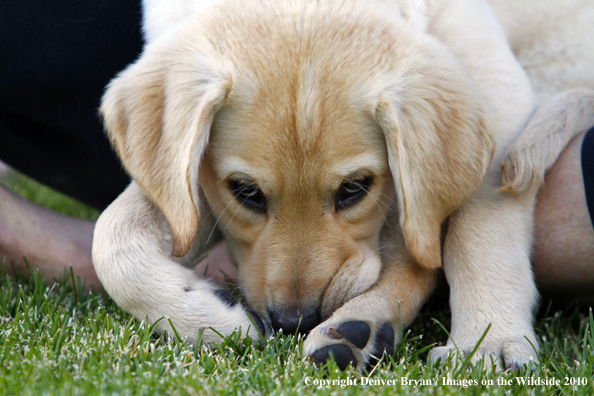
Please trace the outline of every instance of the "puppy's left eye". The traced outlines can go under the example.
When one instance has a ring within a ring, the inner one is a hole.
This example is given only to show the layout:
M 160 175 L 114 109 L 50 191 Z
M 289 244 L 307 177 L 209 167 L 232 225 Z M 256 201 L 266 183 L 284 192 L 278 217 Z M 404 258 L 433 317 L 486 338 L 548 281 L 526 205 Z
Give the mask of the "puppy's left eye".
M 266 203 L 264 195 L 256 184 L 252 182 L 248 182 L 244 180 L 230 180 L 228 183 L 230 191 L 241 204 L 254 211 L 261 212 L 266 212 Z
M 347 180 L 342 184 L 339 190 L 336 204 L 337 210 L 342 209 L 360 202 L 368 192 L 373 181 L 373 177 L 363 177 L 365 178 Z

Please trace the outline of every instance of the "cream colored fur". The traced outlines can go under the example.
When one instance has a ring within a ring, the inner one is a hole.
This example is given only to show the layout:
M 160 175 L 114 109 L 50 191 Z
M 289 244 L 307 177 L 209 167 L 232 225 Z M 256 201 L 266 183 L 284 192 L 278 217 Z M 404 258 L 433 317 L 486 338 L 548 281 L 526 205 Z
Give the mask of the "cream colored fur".
M 115 301 L 138 318 L 153 323 L 163 317 L 171 320 L 180 336 L 194 343 L 201 331 L 206 342 L 218 339 L 211 327 L 226 335 L 236 327 L 249 328 L 252 323 L 241 306 L 228 307 L 216 298 L 212 285 L 189 268 L 218 238 L 225 237 L 240 273 L 240 285 L 250 307 L 266 321 L 272 309 L 304 312 L 319 305 L 322 322 L 309 335 L 303 347 L 306 354 L 339 342 L 349 347 L 362 370 L 376 346 L 376 333 L 381 324 L 389 323 L 397 330 L 411 322 L 435 285 L 436 269 L 443 265 L 451 292 L 452 326 L 448 345 L 432 350 L 433 360 L 458 351 L 467 354 L 491 325 L 475 359 L 492 356 L 498 367 L 517 367 L 538 360 L 531 314 L 538 299 L 529 261 L 536 187 L 569 138 L 591 124 L 592 93 L 587 90 L 564 92 L 577 86 L 591 86 L 592 52 L 586 43 L 567 59 L 548 45 L 556 40 L 582 42 L 590 26 L 585 19 L 573 26 L 571 9 L 591 16 L 593 6 L 569 1 L 551 36 L 546 34 L 559 3 L 491 1 L 447 0 L 238 1 L 144 0 L 144 29 L 147 45 L 140 59 L 114 79 L 106 91 L 101 109 L 113 145 L 135 182 L 103 213 L 96 226 L 92 257 L 99 278 Z M 234 199 L 227 182 L 238 177 L 257 184 L 268 200 L 265 214 L 250 212 Z M 353 207 L 338 211 L 333 199 L 343 182 L 363 173 L 374 180 L 365 198 Z M 361 350 L 330 331 L 349 320 L 365 321 L 371 328 L 370 341 Z M 155 329 L 171 332 L 169 320 L 160 320 Z M 448 217 L 449 228 L 442 246 L 442 223 Z
M 545 173 L 550 170 L 562 151 L 573 137 L 585 131 L 594 124 L 594 90 L 581 88 L 577 88 L 566 91 L 546 100 L 538 109 L 518 139 L 511 148 L 502 164 L 503 178 L 503 184 L 502 191 L 519 192 L 530 190 L 538 190 L 544 182 Z

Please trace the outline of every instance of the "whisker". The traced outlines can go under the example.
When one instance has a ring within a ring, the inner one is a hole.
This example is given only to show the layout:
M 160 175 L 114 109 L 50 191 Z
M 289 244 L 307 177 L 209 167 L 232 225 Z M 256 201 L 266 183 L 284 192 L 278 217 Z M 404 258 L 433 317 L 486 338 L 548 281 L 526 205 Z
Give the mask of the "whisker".
M 398 203 L 394 200 L 382 192 L 380 191 L 378 191 L 379 193 L 380 194 L 386 198 L 392 203 L 397 205 Z M 372 191 L 371 190 L 370 188 L 369 190 L 365 190 L 368 192 Z M 356 182 L 354 181 L 350 181 L 352 182 L 356 184 Z M 363 186 L 360 187 L 364 188 Z
M 395 248 L 399 246 L 397 245 L 386 245 L 373 250 L 374 251 L 369 252 L 365 257 L 370 254 L 373 253 L 377 252 L 379 253 L 377 254 L 383 255 L 390 258 L 394 260 L 398 260 L 398 259 L 386 253 L 380 252 L 379 252 L 381 249 L 388 248 Z
M 349 181 L 364 190 L 367 194 L 369 196 L 373 199 L 380 212 L 381 213 L 385 223 L 389 229 L 390 225 L 387 220 L 377 201 L 377 199 L 370 194 L 368 189 L 367 189 L 362 185 L 353 180 Z M 384 204 L 388 210 L 392 211 L 392 210 L 389 206 L 382 202 L 382 204 Z
M 367 189 L 366 187 L 353 180 L 349 180 L 350 183 L 352 183 L 356 185 L 362 189 L 370 195 L 372 188 Z M 396 202 L 386 195 L 379 191 L 380 194 L 385 197 L 392 202 L 396 204 Z M 380 201 L 388 210 L 392 211 L 392 210 L 388 205 L 381 201 Z M 372 197 L 372 198 L 376 199 L 373 197 Z
M 392 256 L 387 254 L 388 253 L 379 252 L 378 254 L 386 256 L 394 260 L 398 261 L 398 259 Z
M 391 202 L 396 205 L 398 204 L 397 202 L 385 194 L 383 192 L 379 191 L 380 194 L 386 198 Z
M 232 217 L 224 228 L 223 231 L 227 229 L 227 228 L 231 223 L 237 213 L 241 208 L 244 205 L 242 204 L 246 201 L 242 201 L 239 206 L 234 213 Z
M 206 244 L 209 242 L 220 220 L 225 212 L 229 206 L 233 201 L 234 200 L 230 200 L 230 201 L 223 210 L 217 219 L 207 239 Z M 248 184 L 244 186 L 243 186 L 239 192 L 240 193 L 246 189 L 252 186 L 252 184 Z M 238 190 L 239 190 L 239 188 L 235 190 L 232 193 Z
M 361 259 L 359 264 L 360 264 L 370 255 L 382 249 L 393 247 L 397 247 L 397 245 L 385 245 L 387 246 L 382 246 L 371 251 L 364 255 Z M 380 254 L 382 254 L 381 252 Z
M 216 204 L 212 206 L 210 211 L 209 211 L 205 217 L 205 218 L 209 216 L 218 205 L 227 197 L 235 193 L 239 190 L 244 190 L 242 189 L 246 187 L 241 186 L 243 187 L 239 187 L 231 191 L 221 198 Z

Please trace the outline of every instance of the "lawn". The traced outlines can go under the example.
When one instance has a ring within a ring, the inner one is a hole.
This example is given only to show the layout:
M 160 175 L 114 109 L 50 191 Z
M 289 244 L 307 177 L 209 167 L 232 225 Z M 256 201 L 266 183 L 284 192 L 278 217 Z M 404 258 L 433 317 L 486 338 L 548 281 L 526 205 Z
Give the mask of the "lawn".
M 536 320 L 537 333 L 542 348 L 541 363 L 532 375 L 522 376 L 515 372 L 485 372 L 480 366 L 456 368 L 452 361 L 441 367 L 427 362 L 427 352 L 433 345 L 446 342 L 449 324 L 447 305 L 433 300 L 409 329 L 403 329 L 403 341 L 393 356 L 385 356 L 379 364 L 363 376 L 351 369 L 341 373 L 331 361 L 323 370 L 312 366 L 301 354 L 302 340 L 296 337 L 278 335 L 262 344 L 253 343 L 237 334 L 213 346 L 190 347 L 177 340 L 168 341 L 153 334 L 150 327 L 122 311 L 109 297 L 84 292 L 80 280 L 66 274 L 60 283 L 47 288 L 36 271 L 32 269 L 30 278 L 12 279 L 2 273 L 0 283 L 0 394 L 274 394 L 302 395 L 307 394 L 411 394 L 450 395 L 501 394 L 524 395 L 569 394 L 594 395 L 594 338 L 593 334 L 594 318 L 591 310 L 573 305 L 556 312 L 545 302 Z M 98 213 L 19 176 L 11 175 L 2 181 L 10 188 L 39 203 L 71 215 L 94 219 Z

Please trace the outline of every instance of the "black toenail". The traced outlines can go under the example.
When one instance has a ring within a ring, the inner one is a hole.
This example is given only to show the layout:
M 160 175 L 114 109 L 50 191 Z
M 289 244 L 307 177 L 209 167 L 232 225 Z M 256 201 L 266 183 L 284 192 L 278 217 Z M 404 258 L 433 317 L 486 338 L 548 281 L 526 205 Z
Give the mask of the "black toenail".
M 507 362 L 504 362 L 504 366 L 510 370 L 511 371 L 515 371 L 522 375 L 527 373 L 531 374 L 535 372 L 537 368 L 536 364 L 532 361 L 531 361 L 525 365 L 524 364 L 520 364 L 516 362 L 512 363 L 508 366 Z

